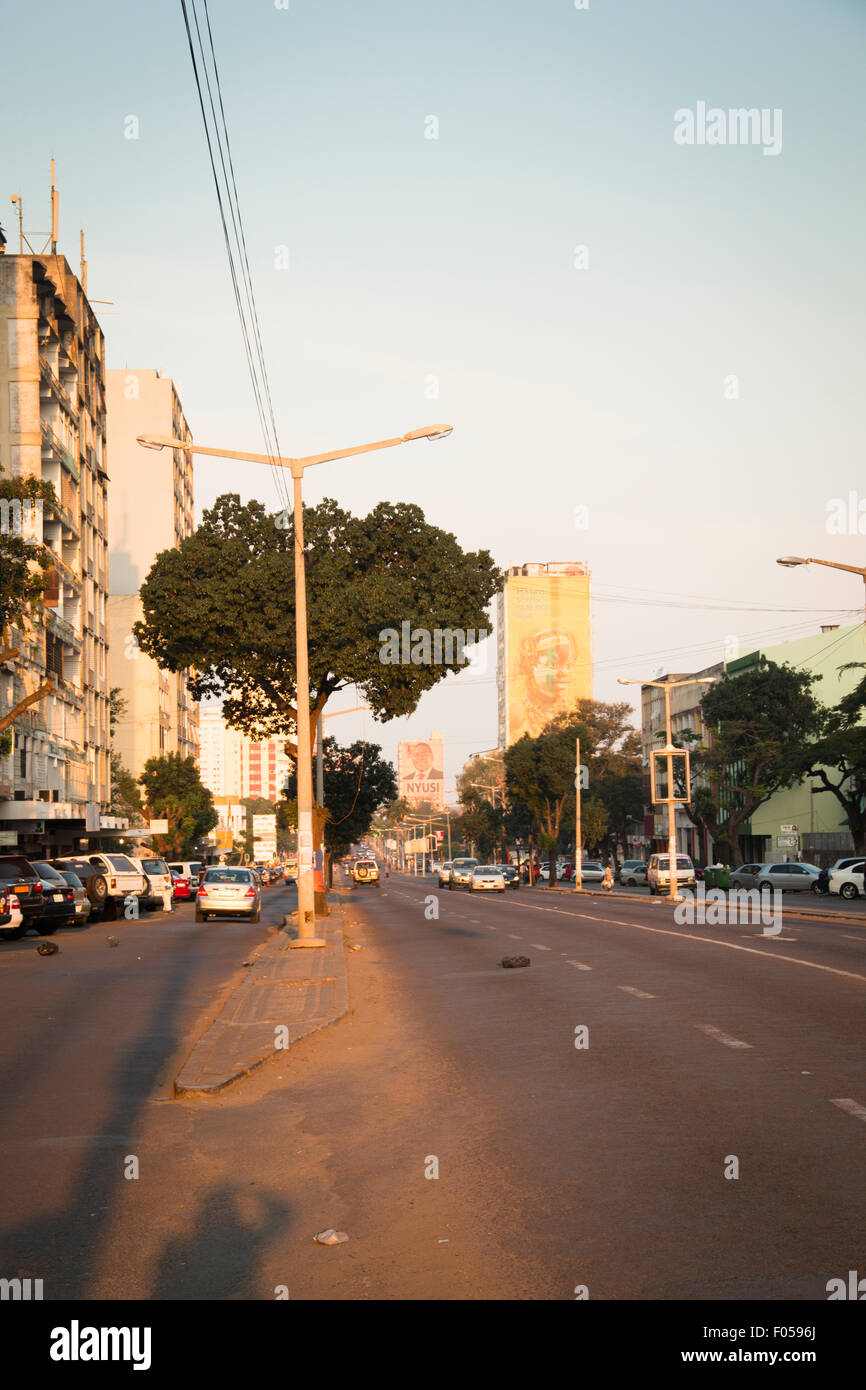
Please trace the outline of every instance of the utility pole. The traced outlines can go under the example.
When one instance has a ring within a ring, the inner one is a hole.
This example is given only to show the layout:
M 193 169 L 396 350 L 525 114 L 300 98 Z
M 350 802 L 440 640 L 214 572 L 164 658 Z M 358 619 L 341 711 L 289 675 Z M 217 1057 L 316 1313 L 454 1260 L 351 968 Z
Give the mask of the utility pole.
M 576 738 L 576 745 L 575 784 L 576 805 L 575 849 L 574 892 L 582 891 L 582 814 L 581 791 L 580 762 L 580 739 Z

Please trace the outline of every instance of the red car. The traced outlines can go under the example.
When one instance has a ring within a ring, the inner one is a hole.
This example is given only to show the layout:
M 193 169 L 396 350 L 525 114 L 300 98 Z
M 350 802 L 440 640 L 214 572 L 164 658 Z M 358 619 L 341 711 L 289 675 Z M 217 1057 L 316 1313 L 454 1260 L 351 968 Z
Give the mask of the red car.
M 173 900 L 188 900 L 192 898 L 193 894 L 189 879 L 179 874 L 175 870 L 171 870 L 173 886 Z

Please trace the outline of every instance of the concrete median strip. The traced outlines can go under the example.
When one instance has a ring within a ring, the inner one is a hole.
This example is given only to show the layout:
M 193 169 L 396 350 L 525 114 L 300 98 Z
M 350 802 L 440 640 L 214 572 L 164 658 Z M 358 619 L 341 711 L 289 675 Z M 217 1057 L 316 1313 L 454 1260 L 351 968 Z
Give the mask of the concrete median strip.
M 212 1095 L 245 1076 L 273 1056 L 284 1056 L 284 1048 L 277 1049 L 278 1030 L 287 1029 L 288 1047 L 340 1018 L 347 1013 L 348 998 L 343 936 L 342 903 L 329 897 L 332 915 L 316 923 L 318 932 L 328 944 L 315 950 L 291 950 L 296 928 L 291 926 L 271 936 L 230 995 L 221 1012 L 195 1044 L 174 1083 L 175 1096 Z

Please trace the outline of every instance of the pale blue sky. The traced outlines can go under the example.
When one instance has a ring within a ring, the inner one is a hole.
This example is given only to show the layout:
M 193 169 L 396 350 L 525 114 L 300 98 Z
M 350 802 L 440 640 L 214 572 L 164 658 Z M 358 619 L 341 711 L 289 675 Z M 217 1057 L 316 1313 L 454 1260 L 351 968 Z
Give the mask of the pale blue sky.
M 415 501 L 468 547 L 488 546 L 503 565 L 532 560 L 586 558 L 594 569 L 596 695 L 617 699 L 616 677 L 709 664 L 731 634 L 799 635 L 821 621 L 821 613 L 742 611 L 861 604 L 860 581 L 813 568 L 784 572 L 772 560 L 787 551 L 863 563 L 864 536 L 826 534 L 827 502 L 866 485 L 862 464 L 864 195 L 862 74 L 866 57 L 866 7 L 857 0 L 733 0 L 723 5 L 685 0 L 591 0 L 588 12 L 565 0 L 442 0 L 434 5 L 408 0 L 291 0 L 290 9 L 212 0 L 211 13 L 282 447 L 297 454 L 384 436 L 440 419 L 454 423 L 453 437 L 308 473 L 307 500 L 331 494 L 357 512 L 384 498 Z M 6 16 L 0 214 L 12 246 L 17 231 L 8 195 L 21 192 L 30 233 L 47 235 L 49 157 L 57 158 L 62 250 L 77 265 L 79 226 L 86 231 L 91 296 L 117 301 L 104 320 L 110 366 L 155 367 L 177 379 L 195 437 L 213 445 L 260 449 L 179 4 L 49 3 Z M 407 721 L 366 729 L 392 753 L 398 738 L 445 730 L 449 781 L 467 754 L 495 743 L 493 663 L 485 675 L 449 680 Z M 697 104 L 783 109 L 782 153 L 771 159 L 755 147 L 680 147 L 673 142 L 674 111 Z M 198 462 L 198 509 L 228 488 L 278 504 L 269 470 Z M 612 602 L 624 588 L 735 604 L 734 611 Z M 275 269 L 274 247 L 289 246 L 290 269 Z M 577 244 L 589 247 L 589 269 L 572 267 Z M 124 139 L 126 116 L 139 117 L 140 139 Z M 574 529 L 576 506 L 589 507 L 589 529 Z M 739 400 L 725 399 L 725 377 L 739 377 Z M 439 118 L 439 140 L 424 139 L 427 116 Z M 338 721 L 341 739 L 361 730 L 352 717 Z M 439 377 L 439 400 L 424 398 L 428 377 Z

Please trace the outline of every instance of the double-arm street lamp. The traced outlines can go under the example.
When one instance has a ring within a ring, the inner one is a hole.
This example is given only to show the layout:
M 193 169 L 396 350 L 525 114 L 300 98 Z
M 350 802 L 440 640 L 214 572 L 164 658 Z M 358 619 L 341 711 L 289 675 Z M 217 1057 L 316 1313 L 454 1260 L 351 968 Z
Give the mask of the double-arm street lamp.
M 204 447 L 182 439 L 139 436 L 136 442 L 149 449 L 171 448 L 193 453 L 283 467 L 290 470 L 293 480 L 294 534 L 294 571 L 295 583 L 298 830 L 298 935 L 292 944 L 301 947 L 325 946 L 325 941 L 316 936 L 313 864 L 313 814 L 312 751 L 309 690 L 307 623 L 302 500 L 302 479 L 305 468 L 394 446 L 414 440 L 442 438 L 450 434 L 453 427 L 444 423 L 415 430 L 400 436 L 310 456 L 295 458 Z
M 795 567 L 814 563 L 839 570 L 858 574 L 866 585 L 866 567 L 861 567 L 834 561 L 829 561 L 812 557 L 785 556 L 777 559 L 777 564 L 786 567 Z
M 672 742 L 670 691 L 675 688 L 696 684 L 711 683 L 718 679 L 715 675 L 706 677 L 694 677 L 677 681 L 650 681 L 635 679 L 618 678 L 618 683 L 624 685 L 638 684 L 642 686 L 662 689 L 665 693 L 665 723 L 666 745 L 664 749 L 658 751 L 665 755 L 667 767 L 667 797 L 663 799 L 667 807 L 668 821 L 669 899 L 674 900 L 678 897 L 678 873 L 675 816 L 677 800 L 674 796 L 673 757 L 683 751 L 675 748 Z

